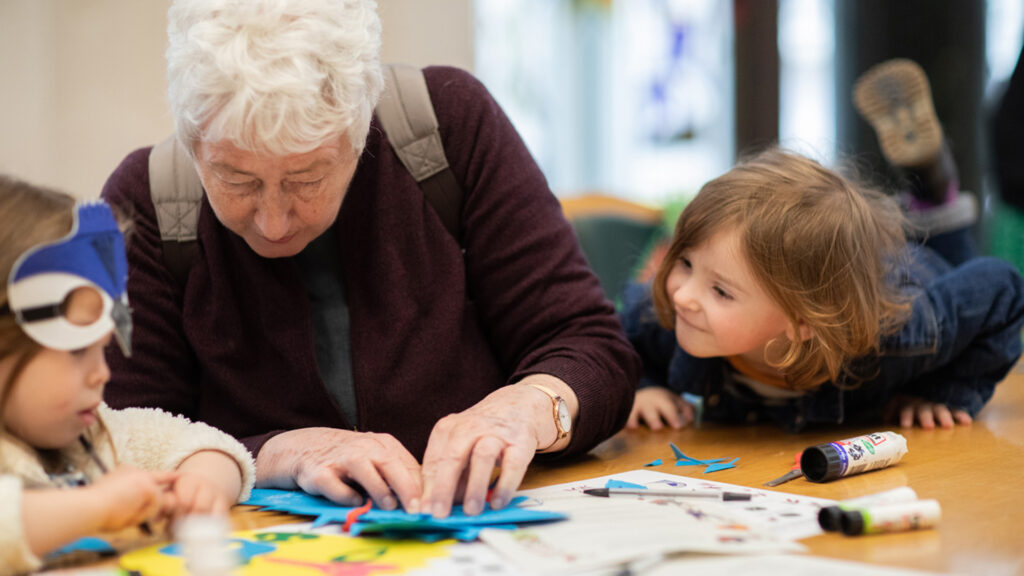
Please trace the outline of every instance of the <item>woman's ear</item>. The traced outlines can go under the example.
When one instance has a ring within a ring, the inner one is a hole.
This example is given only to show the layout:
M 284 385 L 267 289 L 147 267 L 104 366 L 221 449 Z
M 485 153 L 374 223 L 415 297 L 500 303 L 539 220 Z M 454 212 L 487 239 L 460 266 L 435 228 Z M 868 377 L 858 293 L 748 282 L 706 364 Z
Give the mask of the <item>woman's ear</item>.
M 808 340 L 814 336 L 814 331 L 812 327 L 808 325 L 802 320 L 798 320 L 795 327 L 791 323 L 786 329 L 786 336 L 792 341 L 798 341 L 803 342 Z M 799 334 L 799 338 L 797 338 L 797 334 Z

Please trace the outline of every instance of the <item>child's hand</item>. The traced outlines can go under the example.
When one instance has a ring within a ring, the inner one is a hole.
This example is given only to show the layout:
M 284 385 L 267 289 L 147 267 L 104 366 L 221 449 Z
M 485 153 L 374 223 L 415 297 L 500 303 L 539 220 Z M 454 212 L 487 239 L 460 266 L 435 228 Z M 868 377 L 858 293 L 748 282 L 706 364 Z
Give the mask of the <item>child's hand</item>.
M 694 419 L 694 407 L 677 394 L 664 387 L 647 387 L 637 391 L 633 407 L 626 425 L 627 429 L 637 429 L 642 421 L 652 430 L 661 430 L 664 422 L 674 429 L 680 429 L 690 424 Z
M 156 518 L 161 512 L 168 497 L 167 491 L 177 475 L 172 472 L 152 472 L 139 470 L 128 466 L 120 466 L 102 477 L 94 484 L 86 488 L 92 493 L 90 496 L 98 507 L 99 531 L 117 531 Z
M 214 450 L 203 450 L 193 454 L 184 460 L 177 468 L 178 477 L 173 486 L 173 508 L 167 512 L 175 521 L 188 514 L 226 514 L 239 495 L 241 488 L 242 475 L 238 465 L 233 458 L 222 452 Z
M 900 426 L 905 428 L 914 427 L 915 418 L 923 429 L 933 429 L 937 421 L 942 428 L 947 429 L 953 428 L 955 424 L 967 426 L 972 424 L 972 418 L 966 411 L 957 409 L 951 410 L 944 404 L 934 403 L 917 397 L 897 396 L 890 401 L 886 409 L 886 416 L 885 420 L 890 422 L 898 419 Z
M 167 511 L 175 521 L 186 515 L 194 514 L 211 515 L 226 515 L 234 499 L 229 500 L 222 487 L 205 476 L 190 472 L 181 472 L 173 485 L 174 503 L 173 508 Z

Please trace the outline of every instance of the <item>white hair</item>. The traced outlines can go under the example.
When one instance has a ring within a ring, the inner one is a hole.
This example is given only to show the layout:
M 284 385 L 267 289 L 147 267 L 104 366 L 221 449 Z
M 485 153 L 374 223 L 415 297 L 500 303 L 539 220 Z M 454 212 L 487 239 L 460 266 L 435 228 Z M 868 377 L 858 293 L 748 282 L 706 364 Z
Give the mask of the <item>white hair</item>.
M 167 63 L 169 101 L 178 136 L 191 154 L 197 141 L 229 141 L 243 149 L 281 155 L 307 152 L 346 133 L 355 151 L 362 152 L 372 114 L 384 84 L 380 62 L 381 28 L 375 0 L 175 0 L 169 11 Z

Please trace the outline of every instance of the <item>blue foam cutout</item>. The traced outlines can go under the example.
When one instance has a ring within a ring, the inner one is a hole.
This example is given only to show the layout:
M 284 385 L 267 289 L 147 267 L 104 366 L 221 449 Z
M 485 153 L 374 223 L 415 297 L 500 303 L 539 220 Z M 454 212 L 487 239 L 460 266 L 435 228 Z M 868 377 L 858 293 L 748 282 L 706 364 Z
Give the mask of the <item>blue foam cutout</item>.
M 730 461 L 725 463 L 715 463 L 711 464 L 704 470 L 704 474 L 736 467 L 735 463 L 740 459 L 737 457 Z
M 670 442 L 670 446 L 677 460 L 682 459 L 687 459 L 690 458 L 686 456 L 674 443 Z
M 441 527 L 453 530 L 474 526 L 490 526 L 498 524 L 516 524 L 566 519 L 566 515 L 553 512 L 534 509 L 524 509 L 517 506 L 527 499 L 521 496 L 515 498 L 502 510 L 493 510 L 486 502 L 482 513 L 472 516 L 466 515 L 460 505 L 453 506 L 448 518 L 438 519 L 428 514 L 410 514 L 402 510 L 382 510 L 374 507 L 359 516 L 358 522 L 371 523 L 405 523 L 411 525 L 418 524 L 426 530 Z M 250 499 L 242 504 L 258 506 L 268 510 L 315 517 L 314 526 L 320 526 L 332 522 L 344 523 L 348 514 L 356 508 L 338 505 L 322 497 L 310 495 L 300 491 L 265 489 L 253 489 Z
M 642 489 L 647 489 L 647 486 L 643 485 L 619 480 L 613 479 L 609 479 L 606 483 L 605 488 L 619 488 Z
M 107 542 L 101 538 L 91 537 L 85 537 L 74 541 L 47 554 L 48 557 L 55 557 L 80 551 L 91 552 L 103 555 L 113 555 L 117 553 L 115 549 Z
M 660 458 L 643 465 L 647 467 L 656 466 L 662 465 L 663 463 L 662 458 L 661 460 Z

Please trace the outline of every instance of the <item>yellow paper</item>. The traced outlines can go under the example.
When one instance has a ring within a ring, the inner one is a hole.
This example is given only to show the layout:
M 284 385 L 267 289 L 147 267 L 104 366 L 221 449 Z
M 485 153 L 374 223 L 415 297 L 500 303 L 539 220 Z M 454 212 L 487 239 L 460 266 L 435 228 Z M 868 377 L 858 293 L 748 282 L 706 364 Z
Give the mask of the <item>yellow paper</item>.
M 239 576 L 324 576 L 367 576 L 404 574 L 411 570 L 423 568 L 430 560 L 448 556 L 454 539 L 431 543 L 360 538 L 341 535 L 308 533 L 243 531 L 231 534 L 231 546 L 241 559 L 239 568 L 233 572 Z M 184 559 L 178 546 L 174 544 L 164 544 L 141 549 L 125 554 L 121 559 L 122 569 L 138 571 L 145 576 L 187 576 Z

